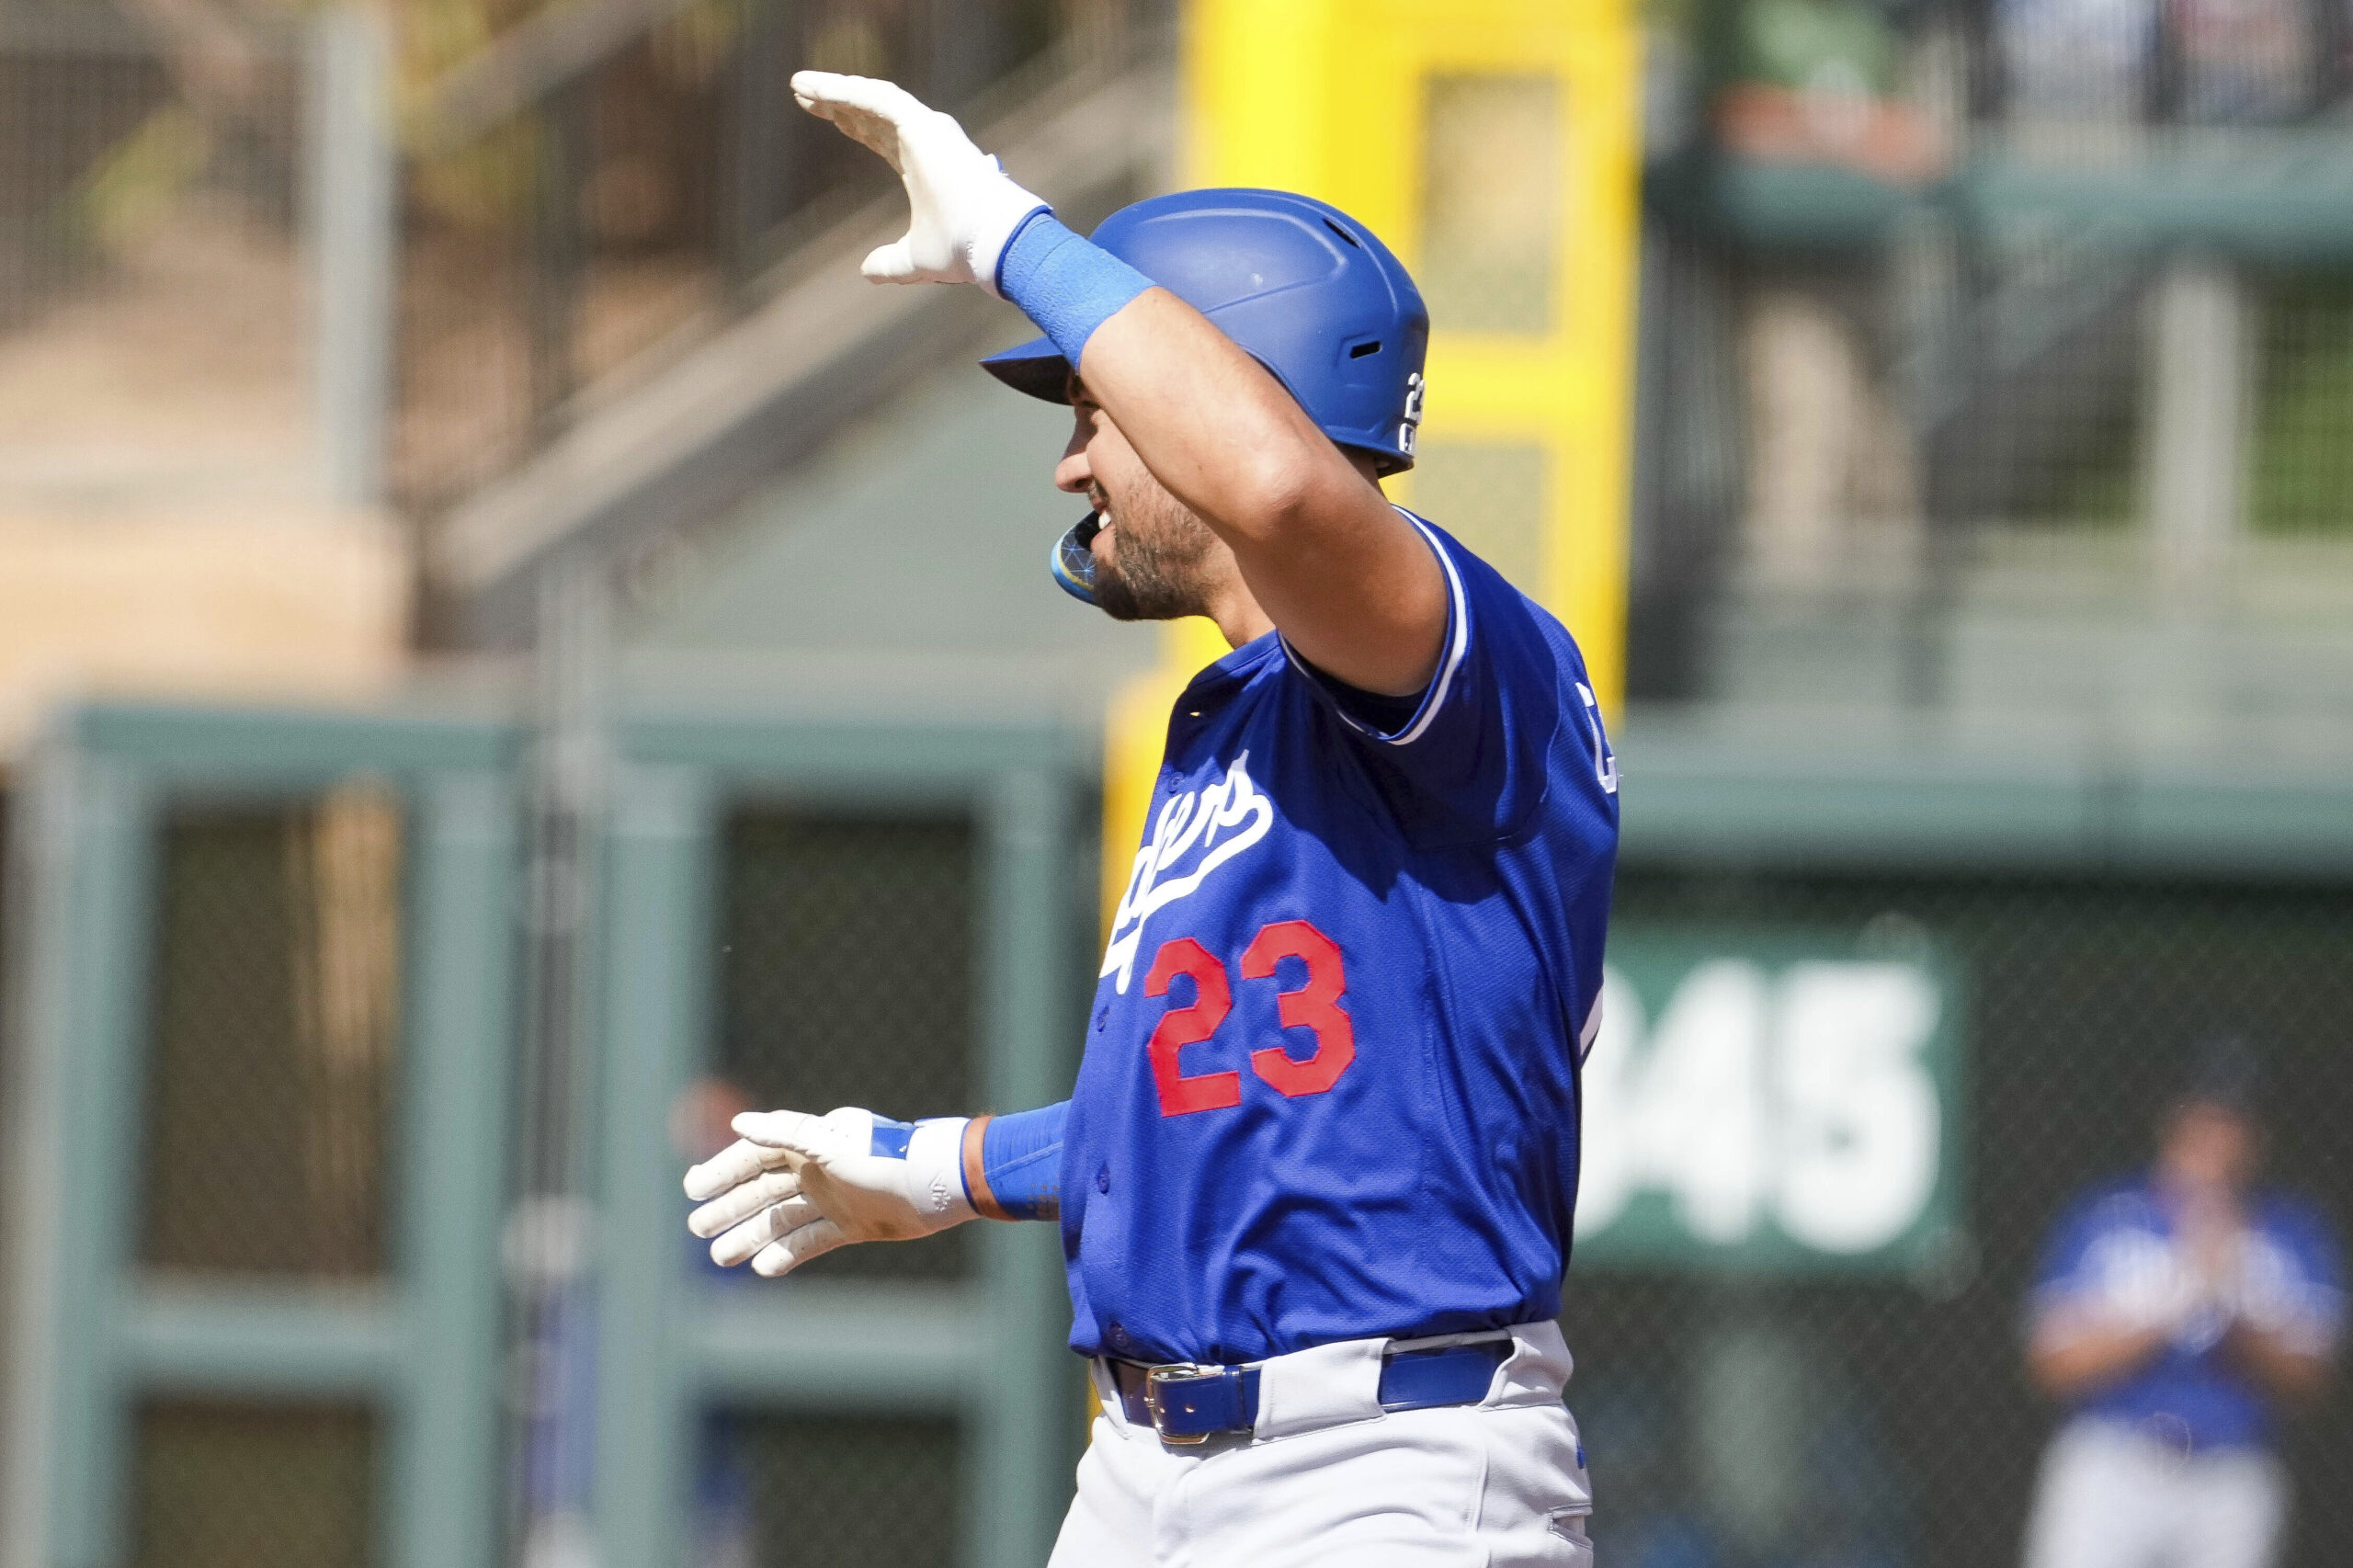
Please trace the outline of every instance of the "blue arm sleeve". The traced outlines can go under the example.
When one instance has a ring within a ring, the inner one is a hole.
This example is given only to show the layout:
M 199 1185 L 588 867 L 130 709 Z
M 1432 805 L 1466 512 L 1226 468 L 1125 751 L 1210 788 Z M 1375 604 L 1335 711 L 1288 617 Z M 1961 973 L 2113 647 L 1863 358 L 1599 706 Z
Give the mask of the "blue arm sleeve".
M 999 1207 L 1010 1217 L 1029 1220 L 1059 1219 L 1059 1181 L 1063 1142 L 1070 1105 L 1066 1100 L 1042 1108 L 992 1119 L 982 1131 L 982 1161 L 983 1178 Z
M 1000 291 L 1021 309 L 1051 338 L 1073 369 L 1077 369 L 1086 342 L 1104 321 L 1154 284 L 1142 274 L 1060 223 L 1049 210 L 1041 209 L 1025 221 L 1000 255 L 997 280 Z

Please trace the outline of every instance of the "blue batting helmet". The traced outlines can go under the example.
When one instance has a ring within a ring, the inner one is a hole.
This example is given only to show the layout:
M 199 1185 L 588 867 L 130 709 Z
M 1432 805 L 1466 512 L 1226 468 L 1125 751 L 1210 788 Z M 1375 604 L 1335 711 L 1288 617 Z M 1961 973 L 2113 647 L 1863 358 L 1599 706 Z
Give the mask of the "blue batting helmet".
M 1214 188 L 1176 193 L 1135 203 L 1106 218 L 1091 240 L 1198 309 L 1275 375 L 1336 444 L 1370 454 L 1383 475 L 1413 466 L 1429 318 L 1408 271 L 1375 235 L 1335 207 L 1303 196 L 1267 189 Z M 1009 387 L 1049 401 L 1065 402 L 1069 366 L 1049 338 L 1041 337 L 985 358 L 982 364 Z M 1067 591 L 1092 603 L 1084 523 L 1055 547 L 1055 575 Z

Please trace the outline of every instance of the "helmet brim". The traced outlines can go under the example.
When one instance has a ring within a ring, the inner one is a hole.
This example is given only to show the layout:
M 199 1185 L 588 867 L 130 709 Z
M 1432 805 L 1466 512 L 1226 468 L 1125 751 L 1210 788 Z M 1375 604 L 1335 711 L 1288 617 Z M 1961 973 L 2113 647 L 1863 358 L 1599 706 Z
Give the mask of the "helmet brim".
M 981 366 L 1010 388 L 1046 402 L 1066 404 L 1070 366 L 1050 338 L 1041 336 L 981 359 Z
M 1069 363 L 1050 338 L 1041 336 L 984 358 L 978 364 L 1006 386 L 1038 399 L 1057 404 L 1069 405 Z M 1382 445 L 1369 433 L 1327 430 L 1326 434 L 1345 449 L 1362 452 L 1375 460 L 1377 475 L 1386 477 L 1413 468 L 1414 456 Z M 1288 391 L 1291 390 L 1279 370 L 1255 353 L 1253 357 Z

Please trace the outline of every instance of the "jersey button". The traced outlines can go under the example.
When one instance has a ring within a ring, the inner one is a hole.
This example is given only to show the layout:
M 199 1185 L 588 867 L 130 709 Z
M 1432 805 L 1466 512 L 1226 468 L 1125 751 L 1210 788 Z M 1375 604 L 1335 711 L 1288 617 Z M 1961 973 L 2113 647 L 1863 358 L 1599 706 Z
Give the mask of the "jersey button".
M 1097 1172 L 1094 1182 L 1099 1194 L 1108 1194 L 1110 1184 L 1110 1175 L 1108 1165 L 1104 1165 Z
M 1108 1338 L 1114 1346 L 1123 1350 L 1131 1347 L 1131 1337 L 1122 1324 L 1115 1320 L 1108 1326 Z

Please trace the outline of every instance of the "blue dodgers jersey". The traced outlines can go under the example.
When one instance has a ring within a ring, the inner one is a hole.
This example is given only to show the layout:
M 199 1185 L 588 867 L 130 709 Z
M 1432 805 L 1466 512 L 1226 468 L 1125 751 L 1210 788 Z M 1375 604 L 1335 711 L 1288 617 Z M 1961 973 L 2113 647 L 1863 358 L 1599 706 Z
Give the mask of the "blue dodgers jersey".
M 1415 518 L 1439 556 L 1452 601 L 1443 659 L 1417 710 L 1391 732 L 1351 715 L 1351 700 L 1268 633 L 1197 676 L 1176 702 L 1142 846 L 1109 938 L 1064 1138 L 1061 1217 L 1078 1352 L 1152 1361 L 1244 1362 L 1347 1338 L 1473 1331 L 1555 1317 L 1579 1171 L 1577 1067 L 1595 1029 L 1618 831 L 1616 767 L 1577 647 L 1562 625 L 1449 537 Z
M 2150 1321 L 2185 1283 L 2177 1252 L 2174 1218 L 2163 1193 L 2146 1179 L 2099 1187 L 2081 1200 L 2054 1226 L 2038 1273 L 2034 1297 L 2037 1312 L 2071 1309 L 2131 1321 Z M 2177 1338 L 2136 1371 L 2075 1403 L 2078 1415 L 2137 1425 L 2160 1421 L 2202 1449 L 2265 1447 L 2271 1437 L 2272 1403 L 2222 1345 L 2227 1322 L 2212 1312 L 2191 1322 Z M 2248 1202 L 2238 1312 L 2315 1355 L 2333 1349 L 2346 1313 L 2341 1259 L 2326 1224 L 2310 1206 L 2281 1194 L 2261 1194 Z

